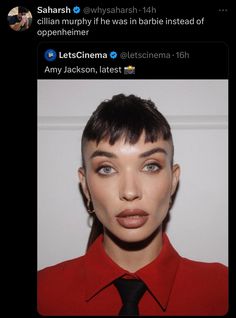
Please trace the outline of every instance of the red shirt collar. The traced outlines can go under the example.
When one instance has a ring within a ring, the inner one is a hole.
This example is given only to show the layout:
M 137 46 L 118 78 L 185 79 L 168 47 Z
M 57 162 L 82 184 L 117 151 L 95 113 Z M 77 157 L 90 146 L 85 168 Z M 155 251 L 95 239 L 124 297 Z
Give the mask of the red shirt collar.
M 180 260 L 181 258 L 172 246 L 165 232 L 163 235 L 163 245 L 160 253 L 156 259 L 149 264 L 134 273 L 130 273 L 120 267 L 115 263 L 112 260 L 106 253 L 103 247 L 102 240 L 103 242 L 103 235 L 100 235 L 91 246 L 85 256 L 85 270 L 86 288 L 85 293 L 87 302 L 95 295 L 100 292 L 109 285 L 117 278 L 127 274 L 139 278 L 144 281 L 150 292 L 163 309 L 167 308 L 168 301 L 175 278 Z

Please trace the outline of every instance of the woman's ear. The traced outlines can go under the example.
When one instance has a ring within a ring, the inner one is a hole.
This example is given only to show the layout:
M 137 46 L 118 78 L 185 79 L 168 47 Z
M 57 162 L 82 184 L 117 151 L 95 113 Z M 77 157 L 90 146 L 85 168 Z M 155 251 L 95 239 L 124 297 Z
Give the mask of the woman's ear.
M 172 182 L 171 193 L 171 197 L 175 192 L 179 181 L 180 171 L 180 166 L 178 164 L 174 164 L 172 168 Z
M 81 167 L 81 168 L 78 169 L 78 174 L 82 188 L 84 194 L 88 201 L 90 201 L 90 196 L 87 185 L 86 176 L 85 169 Z

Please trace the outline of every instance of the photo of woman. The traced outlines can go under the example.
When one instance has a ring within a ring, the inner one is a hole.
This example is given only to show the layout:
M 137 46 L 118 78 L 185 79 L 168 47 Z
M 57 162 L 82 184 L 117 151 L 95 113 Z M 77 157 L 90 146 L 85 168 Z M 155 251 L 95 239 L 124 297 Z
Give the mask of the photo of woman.
M 227 267 L 221 263 L 197 261 L 181 256 L 172 244 L 165 230 L 165 224 L 168 219 L 170 210 L 178 193 L 178 185 L 181 178 L 181 167 L 174 159 L 175 149 L 170 125 L 151 99 L 145 99 L 133 94 L 127 95 L 120 93 L 100 103 L 87 122 L 84 128 L 81 142 L 82 164 L 78 171 L 81 190 L 87 210 L 92 220 L 92 225 L 85 254 L 79 257 L 40 270 L 38 274 L 38 312 L 42 315 L 76 315 L 80 316 L 92 315 L 96 316 L 141 315 L 189 315 L 223 315 L 227 313 L 228 301 L 227 297 L 228 285 Z

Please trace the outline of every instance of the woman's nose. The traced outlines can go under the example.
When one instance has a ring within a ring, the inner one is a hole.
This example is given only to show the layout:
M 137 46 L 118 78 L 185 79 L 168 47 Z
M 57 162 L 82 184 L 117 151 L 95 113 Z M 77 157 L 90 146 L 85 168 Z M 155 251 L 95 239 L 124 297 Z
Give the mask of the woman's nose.
M 126 173 L 128 174 L 123 175 L 121 179 L 119 193 L 120 191 L 120 199 L 123 200 L 127 201 L 140 200 L 142 197 L 141 185 L 139 179 L 138 181 L 138 177 L 131 173 Z

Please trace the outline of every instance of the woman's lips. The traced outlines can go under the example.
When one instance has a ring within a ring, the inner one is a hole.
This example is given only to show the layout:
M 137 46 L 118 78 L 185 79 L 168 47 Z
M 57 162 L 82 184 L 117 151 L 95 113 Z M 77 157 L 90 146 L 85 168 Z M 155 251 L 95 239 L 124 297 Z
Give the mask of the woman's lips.
M 142 226 L 147 222 L 148 218 L 148 213 L 142 210 L 138 209 L 128 209 L 121 212 L 117 215 L 116 214 L 116 218 L 118 222 L 122 227 L 129 228 L 138 228 Z

